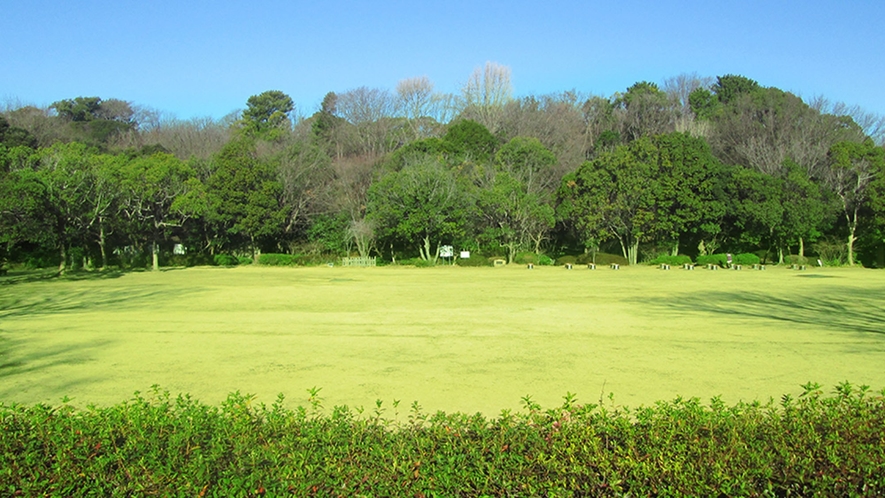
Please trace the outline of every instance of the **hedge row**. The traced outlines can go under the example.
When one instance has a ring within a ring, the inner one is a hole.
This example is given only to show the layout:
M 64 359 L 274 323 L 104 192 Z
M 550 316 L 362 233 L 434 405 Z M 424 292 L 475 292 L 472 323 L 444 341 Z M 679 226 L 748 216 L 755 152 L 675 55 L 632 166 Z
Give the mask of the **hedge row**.
M 175 399 L 155 387 L 152 394 L 106 408 L 0 406 L 0 494 L 7 496 L 263 496 L 547 496 L 686 495 L 704 496 L 873 495 L 885 493 L 885 395 L 845 384 L 826 397 L 815 384 L 806 386 L 805 393 L 796 399 L 786 396 L 780 402 L 725 404 L 716 398 L 707 406 L 694 399 L 678 399 L 636 409 L 577 404 L 571 394 L 560 407 L 544 411 L 526 396 L 525 410 L 488 419 L 481 415 L 424 413 L 416 403 L 405 414 L 385 410 L 380 400 L 371 412 L 337 407 L 327 414 L 315 389 L 306 407 L 284 408 L 282 395 L 271 407 L 253 403 L 251 397 L 234 393 L 219 407 L 207 406 L 182 395 Z

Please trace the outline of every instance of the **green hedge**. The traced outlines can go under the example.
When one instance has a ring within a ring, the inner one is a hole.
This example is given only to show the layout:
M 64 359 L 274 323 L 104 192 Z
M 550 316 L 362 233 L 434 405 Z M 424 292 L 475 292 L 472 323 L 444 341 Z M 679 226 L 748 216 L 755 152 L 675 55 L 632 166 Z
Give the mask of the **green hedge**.
M 258 258 L 258 264 L 269 266 L 294 266 L 299 264 L 299 256 L 295 255 L 275 253 L 261 253 Z
M 728 267 L 728 257 L 727 253 L 722 253 L 718 254 L 697 256 L 697 265 L 715 264 L 723 267 Z M 761 260 L 755 253 L 741 253 L 732 255 L 732 264 L 747 265 L 759 264 Z
M 661 255 L 647 263 L 651 265 L 656 265 L 667 264 L 673 266 L 680 266 L 686 264 L 690 264 L 693 262 L 689 256 L 683 255 L 671 256 L 673 255 Z
M 219 266 L 225 266 L 229 267 L 232 266 L 236 266 L 239 262 L 237 257 L 231 255 L 225 254 L 216 254 L 213 258 L 214 265 Z
M 378 405 L 367 411 L 337 407 L 326 413 L 314 388 L 307 407 L 284 408 L 282 396 L 270 408 L 236 392 L 216 408 L 182 396 L 175 398 L 155 387 L 153 393 L 112 407 L 0 406 L 0 492 L 5 496 L 532 496 L 736 496 L 881 495 L 885 490 L 885 395 L 845 384 L 828 397 L 815 385 L 806 385 L 804 394 L 795 399 L 785 395 L 780 402 L 725 404 L 715 397 L 708 406 L 695 399 L 679 399 L 636 409 L 578 404 L 571 394 L 560 407 L 544 411 L 527 396 L 519 413 L 504 411 L 493 420 L 480 415 L 424 413 L 416 402 L 411 409 Z

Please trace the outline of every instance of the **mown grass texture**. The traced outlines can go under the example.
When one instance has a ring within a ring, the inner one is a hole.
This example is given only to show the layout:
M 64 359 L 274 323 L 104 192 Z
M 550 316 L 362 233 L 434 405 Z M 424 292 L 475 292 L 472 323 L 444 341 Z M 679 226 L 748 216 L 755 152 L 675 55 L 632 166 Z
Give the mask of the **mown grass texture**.
M 421 403 L 426 409 L 492 415 L 518 407 L 520 398 L 528 394 L 545 406 L 555 405 L 566 392 L 576 392 L 582 402 L 597 401 L 613 392 L 616 405 L 637 407 L 680 396 L 707 399 L 717 396 L 730 403 L 796 394 L 807 381 L 833 385 L 845 380 L 878 388 L 885 385 L 885 273 L 856 269 L 816 269 L 802 272 L 770 267 L 765 271 L 664 271 L 640 266 L 618 270 L 550 267 L 464 268 L 197 268 L 138 273 L 81 274 L 59 279 L 9 275 L 0 281 L 0 401 L 55 404 L 67 395 L 75 406 L 110 406 L 153 384 L 217 405 L 232 391 L 251 393 L 267 403 L 281 392 L 297 403 L 306 388 L 320 386 L 330 406 L 372 407 L 377 399 Z

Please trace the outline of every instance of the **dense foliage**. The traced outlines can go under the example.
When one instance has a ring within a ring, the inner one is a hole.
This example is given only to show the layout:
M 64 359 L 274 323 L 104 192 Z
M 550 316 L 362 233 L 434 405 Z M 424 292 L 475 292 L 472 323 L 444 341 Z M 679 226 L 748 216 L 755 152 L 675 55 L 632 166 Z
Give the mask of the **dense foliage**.
M 682 254 L 693 259 L 720 253 L 753 253 L 769 264 L 813 255 L 827 264 L 864 264 L 885 267 L 885 119 L 820 99 L 809 101 L 737 74 L 710 78 L 682 74 L 659 85 L 643 80 L 608 98 L 571 93 L 513 98 L 508 67 L 491 64 L 474 74 L 460 95 L 438 94 L 427 77 L 403 80 L 394 92 L 364 87 L 326 95 L 318 112 L 306 118 L 297 114 L 290 96 L 274 89 L 247 98 L 245 110 L 220 120 L 178 121 L 122 100 L 81 97 L 58 101 L 48 108 L 8 108 L 0 114 L 0 265 L 50 261 L 62 271 L 73 268 L 213 261 L 218 254 L 254 259 L 261 253 L 301 254 L 301 262 L 358 254 L 391 261 L 418 258 L 435 264 L 442 245 L 512 262 L 525 251 L 552 258 L 617 251 L 631 264 Z
M 266 496 L 554 496 L 690 495 L 695 496 L 877 495 L 885 492 L 885 396 L 846 384 L 838 385 L 833 396 L 824 396 L 817 385 L 809 384 L 797 399 L 785 395 L 779 402 L 725 404 L 717 398 L 705 406 L 696 399 L 679 399 L 636 409 L 614 407 L 611 401 L 582 405 L 569 393 L 560 407 L 544 411 L 527 396 L 521 413 L 503 412 L 496 418 L 458 413 L 424 413 L 416 401 L 406 415 L 378 401 L 371 412 L 340 407 L 325 413 L 318 389 L 311 389 L 308 407 L 284 408 L 282 395 L 271 407 L 253 403 L 251 397 L 233 393 L 219 408 L 157 390 L 112 407 L 0 406 L 0 489 L 7 496 L 65 495 Z

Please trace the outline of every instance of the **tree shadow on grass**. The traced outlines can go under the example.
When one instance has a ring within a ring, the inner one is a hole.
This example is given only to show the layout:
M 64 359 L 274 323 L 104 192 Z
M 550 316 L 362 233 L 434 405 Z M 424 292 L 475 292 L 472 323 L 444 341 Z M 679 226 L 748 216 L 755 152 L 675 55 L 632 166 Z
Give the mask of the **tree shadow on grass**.
M 155 289 L 148 290 L 132 289 L 107 289 L 95 288 L 72 291 L 58 289 L 51 293 L 34 294 L 23 296 L 12 295 L 8 296 L 0 296 L 0 319 L 4 318 L 31 315 L 83 311 L 116 310 L 131 308 L 136 308 L 145 304 L 158 305 L 164 301 L 177 298 L 184 294 L 185 290 Z M 191 296 L 194 291 L 188 292 Z
M 791 298 L 777 297 L 761 292 L 708 292 L 677 295 L 662 301 L 641 300 L 644 306 L 650 305 L 660 309 L 699 313 L 706 313 L 777 321 L 822 327 L 837 331 L 873 333 L 885 336 L 885 288 L 873 289 L 847 289 L 843 287 L 821 288 L 815 295 L 799 294 Z
M 5 275 L 0 277 L 0 286 L 7 286 L 52 280 L 65 281 L 83 281 L 115 279 L 123 276 L 126 272 L 118 270 L 92 271 L 72 271 L 61 274 L 56 270 L 43 270 L 32 270 L 10 271 Z

